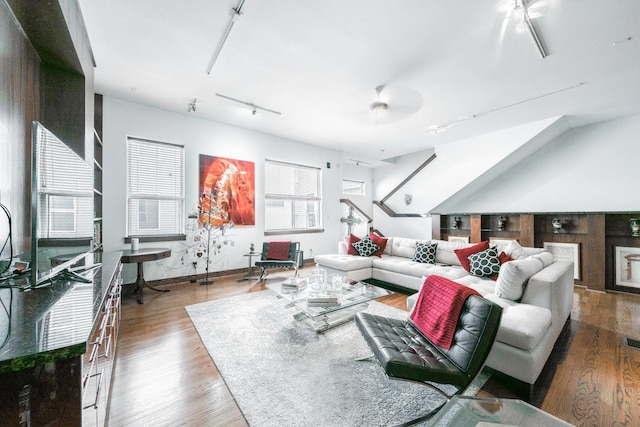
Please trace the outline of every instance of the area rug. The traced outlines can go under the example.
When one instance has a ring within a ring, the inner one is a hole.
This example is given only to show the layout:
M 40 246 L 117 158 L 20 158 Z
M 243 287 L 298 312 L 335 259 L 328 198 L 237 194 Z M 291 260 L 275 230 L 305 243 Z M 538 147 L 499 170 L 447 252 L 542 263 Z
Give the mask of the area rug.
M 377 426 L 396 425 L 420 416 L 443 402 L 443 397 L 427 387 L 410 382 L 388 379 L 376 360 L 356 361 L 357 358 L 371 353 L 353 321 L 319 334 L 303 322 L 294 320 L 290 309 L 285 308 L 285 302 L 270 290 L 187 306 L 186 309 L 205 346 L 250 426 Z M 390 317 L 405 318 L 405 312 L 374 301 L 365 311 Z

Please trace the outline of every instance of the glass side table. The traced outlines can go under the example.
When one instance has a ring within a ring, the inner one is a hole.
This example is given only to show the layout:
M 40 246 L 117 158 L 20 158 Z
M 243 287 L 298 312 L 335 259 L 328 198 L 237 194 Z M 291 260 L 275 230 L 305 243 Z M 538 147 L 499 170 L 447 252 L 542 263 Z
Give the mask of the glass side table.
M 242 256 L 248 257 L 248 270 L 247 275 L 237 280 L 238 282 L 250 280 L 255 280 L 259 278 L 259 276 L 253 276 L 253 269 L 254 267 L 252 259 L 254 257 L 261 256 L 261 253 L 257 252 L 250 252 L 245 254 Z
M 549 427 L 564 427 L 572 425 L 523 401 L 515 399 L 481 398 L 462 396 L 454 396 L 434 417 L 429 420 L 428 426 L 473 427 L 478 427 L 502 425 L 509 425 L 525 427 L 531 426 L 536 427 L 542 426 Z

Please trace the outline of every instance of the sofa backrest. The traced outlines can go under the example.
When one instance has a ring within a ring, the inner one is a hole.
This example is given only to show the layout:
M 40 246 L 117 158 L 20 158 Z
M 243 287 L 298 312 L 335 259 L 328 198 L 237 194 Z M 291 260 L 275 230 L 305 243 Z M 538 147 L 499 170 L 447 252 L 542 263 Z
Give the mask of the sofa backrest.
M 432 240 L 431 243 L 437 243 L 436 256 L 436 262 L 438 263 L 454 265 L 461 265 L 460 261 L 454 251 L 457 249 L 461 249 L 463 248 L 472 246 L 474 244 L 468 244 L 460 242 L 455 242 L 440 240 Z
M 386 248 L 390 248 L 390 252 L 389 255 L 408 258 L 412 259 L 415 253 L 416 247 L 417 239 L 397 237 L 393 237 L 390 243 L 388 242 Z

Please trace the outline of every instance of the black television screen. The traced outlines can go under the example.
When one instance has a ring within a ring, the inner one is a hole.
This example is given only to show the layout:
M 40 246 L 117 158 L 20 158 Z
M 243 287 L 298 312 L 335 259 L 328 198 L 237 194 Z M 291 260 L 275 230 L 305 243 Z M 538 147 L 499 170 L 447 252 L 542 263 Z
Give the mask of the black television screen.
M 87 162 L 38 122 L 33 122 L 32 133 L 32 176 L 31 199 L 31 256 L 30 262 L 32 287 L 54 276 L 61 271 L 77 264 L 84 259 L 84 255 L 92 249 L 92 243 L 94 226 L 93 215 L 93 169 Z

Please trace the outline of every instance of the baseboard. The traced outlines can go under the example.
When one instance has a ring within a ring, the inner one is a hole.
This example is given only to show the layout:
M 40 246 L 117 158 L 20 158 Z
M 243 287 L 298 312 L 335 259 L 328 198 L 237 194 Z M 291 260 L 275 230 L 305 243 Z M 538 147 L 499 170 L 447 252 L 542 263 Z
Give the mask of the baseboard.
M 186 282 L 198 282 L 204 280 L 206 277 L 206 273 L 201 274 L 197 274 L 167 278 L 156 280 L 147 280 L 147 282 L 153 286 L 160 286 Z M 230 276 L 237 275 L 241 277 L 247 274 L 247 267 L 211 272 L 208 273 L 209 278 L 213 278 L 225 276 Z M 305 259 L 303 262 L 303 266 L 315 265 L 313 259 Z M 134 282 L 123 284 L 126 286 L 134 285 Z

